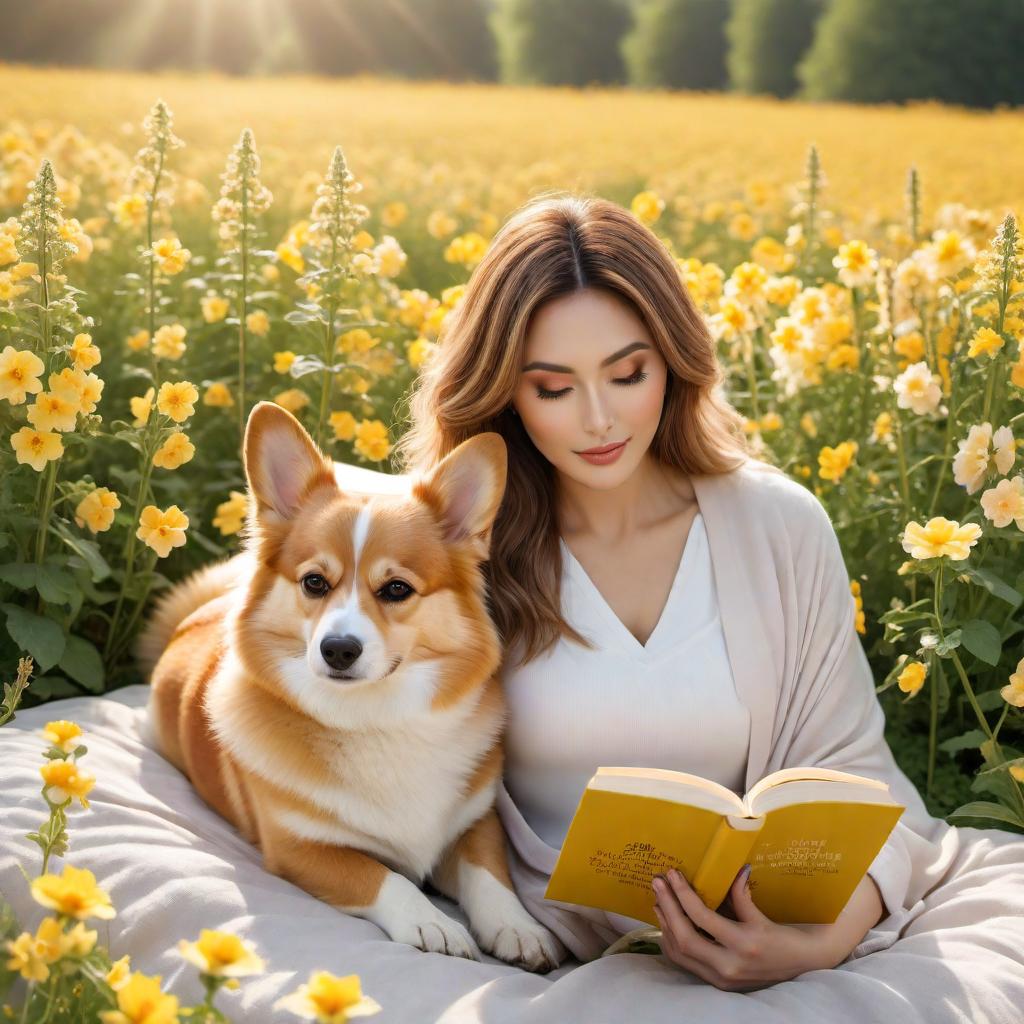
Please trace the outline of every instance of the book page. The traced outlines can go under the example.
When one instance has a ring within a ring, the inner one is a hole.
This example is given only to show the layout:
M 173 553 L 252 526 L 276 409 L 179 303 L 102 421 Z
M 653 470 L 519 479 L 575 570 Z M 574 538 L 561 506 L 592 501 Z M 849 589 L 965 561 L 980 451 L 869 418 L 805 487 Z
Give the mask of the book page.
M 868 777 L 823 767 L 793 767 L 778 770 L 766 776 L 754 785 L 747 793 L 745 803 L 747 807 L 752 806 L 758 794 L 777 785 L 796 780 L 812 780 L 859 784 L 888 792 L 888 784 Z
M 588 783 L 587 788 L 647 796 L 714 811 L 719 813 L 746 816 L 743 800 L 731 790 L 711 780 L 685 773 L 653 768 L 615 767 L 599 767 Z

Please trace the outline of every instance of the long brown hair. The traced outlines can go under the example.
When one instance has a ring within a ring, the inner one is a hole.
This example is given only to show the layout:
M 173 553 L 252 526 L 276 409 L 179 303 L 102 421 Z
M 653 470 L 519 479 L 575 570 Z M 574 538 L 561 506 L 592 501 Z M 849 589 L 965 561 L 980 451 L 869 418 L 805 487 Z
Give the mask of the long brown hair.
M 630 213 L 609 200 L 576 194 L 548 193 L 529 201 L 504 223 L 470 277 L 460 304 L 444 319 L 438 343 L 409 395 L 409 425 L 394 449 L 406 473 L 426 470 L 471 436 L 483 431 L 500 432 L 509 450 L 506 492 L 493 528 L 490 558 L 486 566 L 490 610 L 507 653 L 519 643 L 523 663 L 545 652 L 563 635 L 585 646 L 593 646 L 562 618 L 560 588 L 562 561 L 555 505 L 555 469 L 534 445 L 510 405 L 522 367 L 530 316 L 546 301 L 586 288 L 604 288 L 629 304 L 647 328 L 669 369 L 661 420 L 650 446 L 653 457 L 690 475 L 727 473 L 754 456 L 743 430 L 743 418 L 720 393 L 724 377 L 708 327 L 683 282 L 677 262 L 657 236 Z

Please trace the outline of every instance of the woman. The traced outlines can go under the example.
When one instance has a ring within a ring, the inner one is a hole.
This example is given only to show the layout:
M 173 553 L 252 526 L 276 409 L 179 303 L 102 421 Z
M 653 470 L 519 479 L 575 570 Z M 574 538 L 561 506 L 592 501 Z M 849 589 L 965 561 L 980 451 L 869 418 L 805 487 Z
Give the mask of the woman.
M 505 780 L 497 805 L 509 837 L 512 877 L 526 906 L 585 962 L 639 921 L 543 898 L 544 888 L 584 786 L 598 765 L 634 765 L 696 772 L 742 793 L 766 774 L 785 766 L 826 765 L 882 779 L 906 811 L 836 923 L 813 926 L 774 924 L 756 909 L 740 873 L 722 913 L 708 910 L 680 877 L 656 890 L 663 953 L 674 965 L 722 990 L 750 991 L 890 948 L 927 908 L 924 897 L 941 882 L 958 887 L 956 872 L 972 839 L 1009 863 L 1020 861 L 1024 843 L 998 830 L 955 829 L 932 817 L 883 740 L 884 718 L 854 625 L 854 604 L 838 540 L 822 505 L 809 490 L 751 456 L 738 414 L 721 395 L 722 373 L 710 335 L 670 255 L 653 233 L 615 203 L 565 195 L 530 202 L 504 225 L 474 273 L 411 397 L 411 426 L 398 445 L 408 471 L 432 464 L 477 431 L 500 431 L 510 449 L 506 496 L 494 528 L 488 567 L 492 612 L 508 651 L 503 673 L 508 709 Z M 955 924 L 985 922 L 963 907 L 952 916 Z

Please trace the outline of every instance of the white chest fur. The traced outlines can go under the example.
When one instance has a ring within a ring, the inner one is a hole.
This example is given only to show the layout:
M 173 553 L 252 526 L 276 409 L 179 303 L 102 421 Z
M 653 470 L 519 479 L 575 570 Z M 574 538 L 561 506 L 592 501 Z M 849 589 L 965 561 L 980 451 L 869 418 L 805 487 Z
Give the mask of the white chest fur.
M 421 710 L 400 722 L 386 718 L 384 725 L 355 729 L 323 729 L 302 757 L 269 758 L 258 734 L 274 724 L 256 720 L 252 702 L 245 699 L 245 680 L 238 664 L 228 657 L 210 685 L 206 702 L 218 736 L 242 767 L 318 808 L 315 815 L 284 801 L 269 810 L 283 829 L 303 838 L 362 849 L 420 884 L 446 847 L 494 804 L 497 780 L 465 798 L 465 786 L 501 731 L 502 716 L 479 710 L 475 696 L 441 713 Z M 310 770 L 318 762 L 327 766 L 328 772 Z

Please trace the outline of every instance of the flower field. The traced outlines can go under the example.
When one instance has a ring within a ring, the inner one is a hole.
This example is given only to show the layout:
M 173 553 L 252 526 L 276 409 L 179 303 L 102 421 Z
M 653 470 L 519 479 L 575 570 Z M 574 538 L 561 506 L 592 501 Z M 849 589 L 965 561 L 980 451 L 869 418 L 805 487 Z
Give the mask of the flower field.
M 743 413 L 756 448 L 821 497 L 840 535 L 858 610 L 857 624 L 883 694 L 896 754 L 935 808 L 959 821 L 1024 829 L 1024 608 L 1024 469 L 1015 438 L 1024 432 L 1024 271 L 1016 213 L 1024 206 L 1020 114 L 975 114 L 928 104 L 906 109 L 803 105 L 735 97 L 288 78 L 266 81 L 3 68 L 0 107 L 0 605 L 0 671 L 13 680 L 21 656 L 34 660 L 26 703 L 137 682 L 129 646 L 152 596 L 201 563 L 234 551 L 246 504 L 238 442 L 252 403 L 269 398 L 294 412 L 335 458 L 384 469 L 403 425 L 404 397 L 493 234 L 510 212 L 540 190 L 594 189 L 628 207 L 664 240 L 717 338 L 730 401 Z

